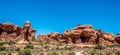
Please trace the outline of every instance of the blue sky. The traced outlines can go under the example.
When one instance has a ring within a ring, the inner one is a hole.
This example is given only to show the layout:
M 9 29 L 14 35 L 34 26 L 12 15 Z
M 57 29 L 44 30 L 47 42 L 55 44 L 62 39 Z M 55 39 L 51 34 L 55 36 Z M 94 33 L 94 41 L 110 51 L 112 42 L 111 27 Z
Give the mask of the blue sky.
M 32 26 L 32 28 L 37 30 L 36 35 L 37 36 L 39 34 L 46 34 L 50 32 L 57 32 L 61 33 L 65 30 L 70 29 L 74 27 L 78 24 L 91 24 L 93 25 L 95 29 L 101 29 L 105 32 L 113 32 L 114 34 L 118 34 L 116 33 L 120 32 L 120 1 L 118 0 L 0 0 L 0 21 L 1 23 L 10 22 L 16 24 L 14 25 L 18 25 L 23 26 L 23 23 L 28 20 L 29 21 L 31 22 Z

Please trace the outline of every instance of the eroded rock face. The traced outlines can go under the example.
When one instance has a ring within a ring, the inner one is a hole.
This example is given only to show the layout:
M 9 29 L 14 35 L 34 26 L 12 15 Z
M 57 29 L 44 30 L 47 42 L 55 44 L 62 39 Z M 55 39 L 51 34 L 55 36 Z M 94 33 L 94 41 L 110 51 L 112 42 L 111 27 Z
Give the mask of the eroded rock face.
M 47 35 L 39 35 L 37 39 L 39 42 L 44 42 L 48 40 L 49 42 L 49 39 Z
M 115 38 L 115 41 L 120 44 L 120 31 Z
M 26 21 L 24 24 L 24 26 L 22 30 L 21 31 L 22 39 L 23 39 L 28 41 L 35 40 L 35 34 L 33 34 L 37 31 L 33 30 L 32 31 L 31 25 L 29 21 Z
M 98 37 L 98 44 L 110 44 L 115 43 L 115 39 L 113 34 L 111 33 L 101 33 L 101 35 L 98 35 L 101 37 Z
M 58 32 L 51 33 L 45 36 L 48 37 L 50 41 L 58 42 L 62 43 L 77 44 L 108 44 L 115 43 L 114 36 L 112 33 L 105 33 L 100 30 L 94 30 L 92 26 L 93 25 L 77 25 L 76 27 L 70 30 L 65 30 L 62 34 L 56 33 Z M 39 38 L 41 39 L 44 37 L 40 38 L 40 35 Z
M 20 39 L 18 40 L 23 39 L 28 41 L 35 40 L 35 34 L 34 36 L 35 30 L 33 30 L 30 26 L 30 22 L 26 21 L 28 22 L 25 22 L 24 27 L 22 28 L 18 26 L 11 23 L 3 23 L 5 24 L 0 23 L 0 40 L 16 40 L 18 38 Z M 21 38 L 22 37 L 24 38 Z

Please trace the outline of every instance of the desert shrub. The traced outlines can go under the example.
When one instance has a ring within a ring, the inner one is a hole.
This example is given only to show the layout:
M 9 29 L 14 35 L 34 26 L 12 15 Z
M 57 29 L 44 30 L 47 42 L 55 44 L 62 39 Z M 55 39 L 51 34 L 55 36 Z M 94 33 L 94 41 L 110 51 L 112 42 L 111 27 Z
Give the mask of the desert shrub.
M 75 53 L 74 52 L 70 52 L 65 55 L 75 55 Z
M 115 55 L 120 55 L 120 51 L 116 51 Z
M 67 45 L 63 48 L 61 49 L 66 50 L 71 50 L 75 48 L 75 46 L 71 45 Z
M 89 48 L 91 47 L 85 46 L 82 48 Z
M 50 41 L 46 41 L 45 44 L 50 44 Z
M 104 45 L 98 45 L 93 48 L 96 49 L 102 50 L 106 48 Z
M 20 48 L 16 48 L 15 51 L 20 51 Z
M 51 47 L 47 45 L 43 47 L 45 48 L 46 49 L 50 48 Z
M 96 55 L 97 54 L 95 50 L 91 52 L 90 51 L 90 55 Z
M 106 53 L 106 55 L 115 55 L 115 53 L 113 52 L 110 52 Z
M 93 50 L 89 52 L 89 55 L 105 55 L 103 53 L 99 52 L 95 51 L 97 50 Z
M 7 55 L 7 53 L 0 53 L 0 55 Z
M 62 43 L 58 43 L 57 46 L 62 46 L 63 44 Z
M 0 46 L 3 46 L 4 44 L 4 42 L 0 42 Z
M 6 50 L 6 48 L 2 46 L 0 46 L 0 51 L 2 51 Z
M 105 54 L 94 52 L 92 52 L 91 55 L 103 55 Z
M 25 49 L 23 50 L 18 52 L 18 55 L 31 55 L 31 53 L 30 49 Z
M 34 46 L 31 44 L 27 44 L 25 48 L 23 49 L 34 49 Z
M 8 55 L 12 55 L 12 53 L 8 53 Z
M 97 55 L 104 55 L 104 54 L 100 52 L 101 53 L 97 53 Z
M 39 45 L 42 46 L 43 46 L 43 43 L 41 41 Z
M 7 41 L 8 45 L 11 45 L 16 43 L 13 41 L 8 41 L 8 43 Z
M 51 53 L 47 53 L 47 55 L 60 55 L 58 53 L 54 52 L 49 52 Z
M 119 45 L 117 44 L 110 44 L 112 45 L 107 45 L 107 47 L 119 47 Z
M 44 55 L 44 53 L 40 53 L 40 55 Z

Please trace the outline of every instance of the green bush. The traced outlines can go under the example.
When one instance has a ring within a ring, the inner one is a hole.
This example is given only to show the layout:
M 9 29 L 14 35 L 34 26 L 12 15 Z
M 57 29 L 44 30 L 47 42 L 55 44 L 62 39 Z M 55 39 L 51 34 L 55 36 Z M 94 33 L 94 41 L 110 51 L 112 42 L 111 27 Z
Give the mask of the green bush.
M 20 48 L 16 48 L 15 51 L 20 51 Z
M 31 53 L 30 49 L 25 49 L 23 50 L 18 52 L 18 55 L 31 55 Z
M 93 48 L 96 49 L 102 50 L 106 48 L 104 45 L 98 45 Z
M 55 45 L 59 46 L 62 46 L 64 44 L 61 43 L 59 43 Z
M 75 46 L 71 45 L 67 45 L 62 49 L 67 50 L 71 50 L 75 48 Z
M 46 41 L 45 44 L 50 44 L 50 41 Z
M 3 46 L 4 44 L 4 42 L 0 42 L 0 46 Z
M 119 47 L 119 45 L 117 44 L 110 44 L 112 45 L 107 45 L 107 47 Z
M 71 53 L 67 53 L 67 55 L 75 55 L 75 53 L 73 52 L 69 52 Z
M 71 45 L 66 45 L 62 48 L 57 48 L 55 49 L 64 50 L 71 50 L 75 48 L 75 46 Z
M 34 46 L 31 44 L 27 44 L 25 48 L 23 49 L 34 49 Z
M 90 55 L 105 55 L 100 52 L 96 52 L 95 50 L 91 52 Z
M 6 50 L 6 48 L 2 46 L 0 46 L 0 51 L 2 51 Z
M 43 43 L 41 42 L 38 44 L 41 46 L 43 46 Z
M 8 55 L 12 55 L 12 53 L 8 53 Z
M 0 53 L 0 55 L 7 55 L 7 53 Z
M 109 52 L 107 53 L 105 54 L 107 55 L 116 55 L 115 52 Z
M 16 43 L 13 41 L 8 41 L 8 43 L 7 41 L 8 45 L 11 45 Z
M 91 52 L 90 55 L 96 55 L 97 54 L 95 50 Z
M 116 55 L 120 55 L 120 51 L 118 51 L 114 54 Z
M 59 54 L 55 52 L 50 52 L 52 53 L 47 53 L 47 55 L 59 55 Z
M 44 55 L 44 53 L 40 53 L 40 55 Z
M 91 47 L 85 46 L 82 48 L 89 48 Z
M 50 48 L 51 47 L 47 45 L 43 47 L 45 48 L 46 49 Z

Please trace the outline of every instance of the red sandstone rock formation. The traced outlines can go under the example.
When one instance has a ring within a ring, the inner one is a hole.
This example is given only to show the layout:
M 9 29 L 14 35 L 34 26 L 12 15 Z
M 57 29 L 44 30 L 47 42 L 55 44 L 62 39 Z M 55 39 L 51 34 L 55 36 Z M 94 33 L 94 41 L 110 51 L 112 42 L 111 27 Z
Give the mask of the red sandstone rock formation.
M 36 39 L 40 42 L 50 41 L 49 40 L 49 39 L 47 35 L 38 35 L 40 36 Z
M 5 24 L 0 23 L 0 40 L 16 40 L 18 37 L 20 41 L 21 37 L 24 37 L 22 39 L 29 41 L 34 40 L 35 40 L 35 34 L 34 36 L 35 30 L 32 30 L 31 26 L 30 28 L 30 22 L 26 21 L 28 22 L 25 22 L 24 27 L 22 28 L 13 24 L 9 23 L 3 23 Z
M 22 39 L 23 39 L 28 41 L 35 40 L 35 34 L 33 34 L 37 31 L 33 30 L 32 31 L 31 25 L 29 21 L 26 21 L 24 24 L 24 26 L 22 30 L 21 31 Z
M 93 25 L 77 25 L 76 27 L 70 30 L 65 30 L 62 34 L 56 33 L 58 32 L 51 33 L 47 35 L 46 35 L 45 39 L 46 37 L 49 38 L 50 41 L 57 42 L 65 43 L 74 44 L 110 44 L 115 43 L 114 36 L 112 33 L 105 33 L 100 30 L 94 30 L 92 26 Z M 42 35 L 38 36 L 38 38 L 39 40 L 43 38 L 43 39 L 45 38 L 40 36 Z
M 120 31 L 115 38 L 115 41 L 120 44 Z
M 58 42 L 62 43 L 77 44 L 109 44 L 116 43 L 116 42 L 120 44 L 120 34 L 119 32 L 117 37 L 113 37 L 115 36 L 111 33 L 105 33 L 100 30 L 94 30 L 92 26 L 93 25 L 77 25 L 76 27 L 70 30 L 66 30 L 61 34 L 60 34 L 57 32 L 53 32 L 47 35 L 39 35 L 37 39 L 38 41 L 43 42 L 47 41 Z M 29 21 L 27 21 L 24 23 L 24 27 L 22 28 L 13 24 L 9 23 L 5 23 L 5 24 L 0 23 L 0 40 L 5 40 L 3 41 L 12 40 L 17 40 L 21 41 L 19 40 L 26 41 L 31 41 L 35 40 L 35 34 L 36 30 L 33 30 L 31 27 L 31 25 Z

